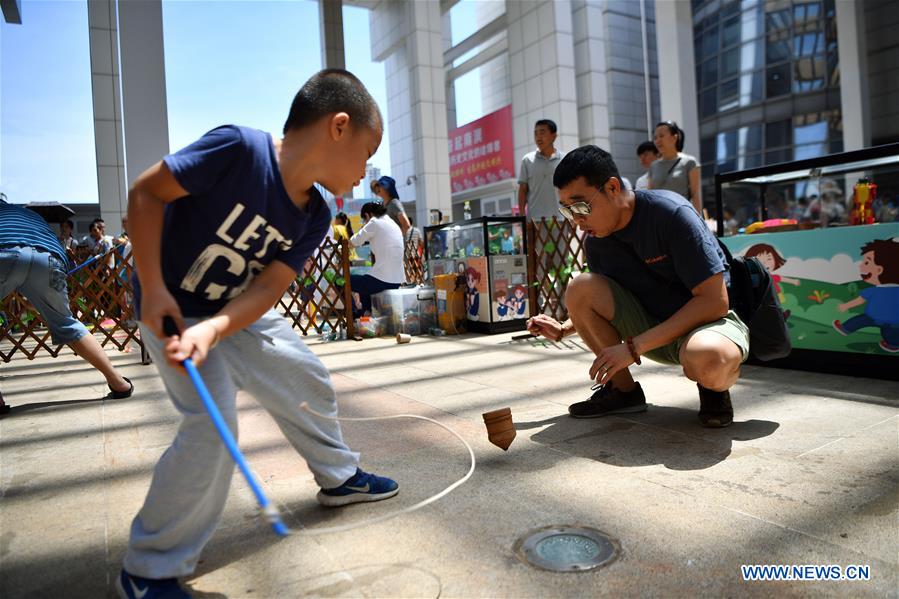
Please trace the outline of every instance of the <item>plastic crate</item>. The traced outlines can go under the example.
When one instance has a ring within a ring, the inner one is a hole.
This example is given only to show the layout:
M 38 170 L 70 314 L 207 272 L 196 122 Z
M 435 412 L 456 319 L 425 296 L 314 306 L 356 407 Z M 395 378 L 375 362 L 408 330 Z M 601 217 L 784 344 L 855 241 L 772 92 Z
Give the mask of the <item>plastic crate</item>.
M 419 286 L 419 287 L 383 291 L 372 296 L 372 316 L 376 318 L 383 318 L 386 322 L 386 334 L 391 335 L 402 333 L 413 335 L 426 334 L 431 327 L 435 327 L 437 323 L 437 312 L 434 289 L 430 287 Z

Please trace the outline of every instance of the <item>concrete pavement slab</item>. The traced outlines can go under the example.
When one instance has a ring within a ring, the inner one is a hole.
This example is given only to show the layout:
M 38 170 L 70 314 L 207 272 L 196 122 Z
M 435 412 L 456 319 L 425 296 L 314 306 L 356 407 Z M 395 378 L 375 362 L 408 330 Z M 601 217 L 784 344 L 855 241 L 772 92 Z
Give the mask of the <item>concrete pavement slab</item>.
M 254 499 L 241 477 L 236 475 L 222 521 L 189 585 L 200 597 L 353 597 L 808 596 L 895 596 L 899 581 L 899 472 L 899 414 L 895 382 L 749 367 L 733 390 L 736 415 L 732 428 L 709 431 L 698 426 L 696 388 L 677 369 L 649 363 L 635 370 L 651 405 L 646 413 L 581 421 L 567 417 L 566 406 L 589 395 L 588 369 L 592 358 L 575 337 L 561 344 L 510 341 L 510 335 L 419 338 L 405 346 L 388 339 L 309 344 L 331 370 L 342 415 L 360 417 L 408 413 L 428 416 L 454 429 L 472 445 L 479 461 L 473 478 L 447 497 L 417 512 L 347 532 L 278 540 L 258 518 Z M 130 522 L 142 503 L 156 461 L 174 437 L 179 421 L 153 368 L 140 365 L 136 354 L 110 354 L 116 365 L 136 383 L 135 397 L 120 402 L 99 399 L 107 392 L 100 376 L 74 356 L 12 361 L 0 370 L 0 388 L 14 410 L 0 425 L 0 597 L 110 597 L 125 549 Z M 302 530 L 357 522 L 416 503 L 465 474 L 468 454 L 453 436 L 430 423 L 401 420 L 344 423 L 344 436 L 369 469 L 396 477 L 402 488 L 395 500 L 334 510 L 316 505 L 313 475 L 252 397 L 239 393 L 240 442 L 257 475 L 292 527 Z M 550 524 L 583 524 L 604 531 L 619 541 L 622 552 L 613 563 L 596 571 L 562 575 L 533 568 L 517 560 L 511 549 L 521 534 Z M 872 570 L 870 582 L 744 582 L 741 564 L 865 564 Z M 480 413 L 511 405 L 518 435 L 507 453 L 488 443 Z

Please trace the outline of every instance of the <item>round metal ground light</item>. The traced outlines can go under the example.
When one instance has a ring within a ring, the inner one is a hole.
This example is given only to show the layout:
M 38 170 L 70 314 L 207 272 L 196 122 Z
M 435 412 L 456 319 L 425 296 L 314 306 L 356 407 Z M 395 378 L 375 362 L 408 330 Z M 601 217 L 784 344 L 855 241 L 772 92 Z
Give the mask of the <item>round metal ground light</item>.
M 609 564 L 617 558 L 619 551 L 619 543 L 601 531 L 583 526 L 562 525 L 544 527 L 530 532 L 517 540 L 513 549 L 518 558 L 530 565 L 546 570 L 558 572 L 578 572 L 590 570 Z

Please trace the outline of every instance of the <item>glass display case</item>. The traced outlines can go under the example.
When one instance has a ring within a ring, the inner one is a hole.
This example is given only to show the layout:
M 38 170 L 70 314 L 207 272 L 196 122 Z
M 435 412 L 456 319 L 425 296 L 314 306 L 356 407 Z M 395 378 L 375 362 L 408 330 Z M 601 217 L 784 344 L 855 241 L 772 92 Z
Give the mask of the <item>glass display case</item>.
M 483 217 L 448 223 L 424 228 L 428 277 L 453 273 L 463 278 L 465 290 L 465 307 L 469 330 L 481 332 L 494 333 L 524 329 L 529 314 L 525 219 L 521 217 Z
M 778 219 L 796 220 L 794 228 L 830 227 L 854 224 L 853 210 L 856 206 L 854 187 L 860 179 L 867 179 L 878 186 L 871 206 L 873 221 L 883 223 L 899 221 L 899 143 L 870 148 L 746 170 L 717 174 L 715 178 L 717 231 L 719 236 L 738 234 L 754 223 Z M 794 223 L 785 223 L 781 226 L 790 226 Z
M 716 175 L 717 233 L 734 255 L 755 256 L 770 270 L 791 336 L 793 351 L 786 359 L 760 364 L 899 380 L 899 168 L 899 143 L 872 148 L 744 171 Z

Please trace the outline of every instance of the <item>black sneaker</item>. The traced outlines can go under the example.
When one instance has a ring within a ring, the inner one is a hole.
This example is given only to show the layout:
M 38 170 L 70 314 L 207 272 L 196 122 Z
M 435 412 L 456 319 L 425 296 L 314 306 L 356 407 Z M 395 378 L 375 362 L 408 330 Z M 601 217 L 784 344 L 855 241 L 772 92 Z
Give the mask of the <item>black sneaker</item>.
M 729 391 L 718 392 L 703 387 L 697 384 L 699 390 L 700 402 L 700 410 L 698 416 L 702 425 L 709 428 L 722 428 L 730 425 L 733 421 L 733 411 Z
M 594 418 L 612 414 L 634 413 L 646 411 L 647 407 L 644 394 L 638 382 L 633 390 L 626 392 L 620 391 L 611 383 L 598 387 L 590 399 L 570 405 L 568 410 L 570 415 L 575 418 Z

